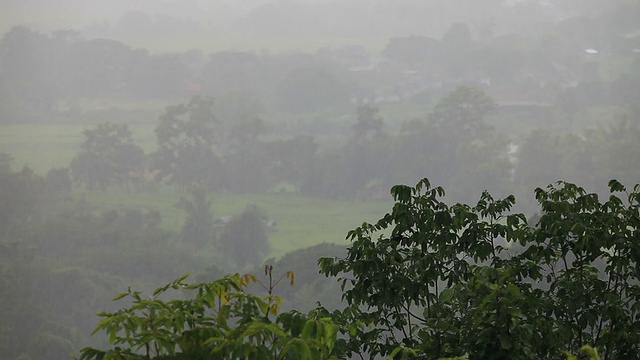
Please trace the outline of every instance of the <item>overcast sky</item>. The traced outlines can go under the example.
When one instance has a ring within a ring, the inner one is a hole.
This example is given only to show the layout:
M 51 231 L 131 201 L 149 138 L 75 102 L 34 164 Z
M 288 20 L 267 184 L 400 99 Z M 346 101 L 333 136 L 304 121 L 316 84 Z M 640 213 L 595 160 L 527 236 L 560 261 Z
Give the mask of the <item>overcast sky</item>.
M 171 45 L 177 47 L 175 39 L 185 39 L 185 46 L 196 46 L 208 36 L 229 37 L 261 37 L 280 38 L 287 37 L 320 38 L 387 39 L 394 36 L 422 35 L 438 38 L 455 22 L 466 22 L 473 31 L 489 29 L 495 34 L 517 31 L 531 32 L 545 24 L 580 13 L 586 14 L 600 10 L 605 2 L 592 0 L 558 0 L 544 2 L 536 0 L 287 0 L 1 0 L 0 31 L 5 34 L 13 25 L 24 25 L 39 31 L 66 29 L 78 30 L 86 37 L 107 37 L 141 46 L 150 41 L 149 46 L 158 46 L 158 38 L 169 36 L 175 38 Z M 581 9 L 575 7 L 580 3 Z

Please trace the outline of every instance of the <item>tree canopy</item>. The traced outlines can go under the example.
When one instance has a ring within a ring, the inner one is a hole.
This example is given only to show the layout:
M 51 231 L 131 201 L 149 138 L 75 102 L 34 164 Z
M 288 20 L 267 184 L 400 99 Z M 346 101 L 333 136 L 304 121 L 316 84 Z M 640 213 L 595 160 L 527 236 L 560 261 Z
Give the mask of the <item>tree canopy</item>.
M 195 184 L 213 189 L 219 182 L 219 172 L 221 168 L 221 160 L 214 150 L 217 140 L 215 126 L 217 121 L 213 113 L 213 99 L 204 97 L 194 97 L 189 102 L 169 107 L 160 117 L 159 123 L 155 130 L 158 146 L 158 150 L 152 154 L 153 162 L 152 168 L 158 171 L 157 177 L 165 179 L 171 183 L 183 188 Z
M 413 187 L 399 184 L 390 190 L 395 201 L 392 210 L 375 223 L 365 223 L 346 234 L 351 243 L 344 258 L 319 258 L 320 273 L 338 278 L 348 307 L 333 312 L 320 306 L 305 315 L 294 310 L 279 313 L 280 298 L 274 295 L 273 266 L 265 266 L 267 296 L 261 297 L 244 292 L 246 285 L 260 280 L 254 275 L 235 275 L 200 284 L 187 284 L 184 277 L 157 289 L 149 299 L 131 290 L 116 296 L 114 300 L 130 296 L 133 305 L 114 312 L 104 312 L 96 331 L 106 331 L 112 346 L 109 350 L 83 349 L 80 359 L 163 359 L 209 357 L 240 359 L 342 359 L 359 357 L 494 359 L 556 359 L 564 352 L 568 358 L 613 359 L 638 359 L 640 352 L 640 271 L 638 267 L 640 259 L 640 184 L 629 190 L 616 180 L 609 181 L 610 196 L 604 201 L 573 183 L 560 182 L 534 190 L 541 212 L 536 224 L 530 225 L 523 214 L 510 212 L 516 198 L 496 199 L 485 191 L 475 204 L 445 204 L 443 187 L 433 187 L 426 178 Z M 185 297 L 161 301 L 161 296 L 169 289 L 182 290 Z M 294 274 L 286 271 L 282 277 L 294 284 Z
M 70 167 L 75 180 L 89 187 L 98 187 L 103 190 L 110 185 L 117 185 L 128 189 L 129 183 L 137 175 L 144 173 L 144 151 L 133 142 L 132 135 L 126 124 L 116 124 L 107 122 L 99 124 L 93 129 L 86 129 L 83 133 L 86 139 L 81 145 L 81 151 L 72 161 Z

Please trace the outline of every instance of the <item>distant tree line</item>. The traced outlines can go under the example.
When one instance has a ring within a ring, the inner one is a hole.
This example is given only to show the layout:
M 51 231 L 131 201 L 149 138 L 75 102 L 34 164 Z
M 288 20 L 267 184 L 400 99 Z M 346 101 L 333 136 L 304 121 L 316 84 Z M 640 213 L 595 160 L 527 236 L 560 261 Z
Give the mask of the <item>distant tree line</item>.
M 212 98 L 194 97 L 189 102 L 169 107 L 160 117 L 155 132 L 158 146 L 156 150 L 146 155 L 133 142 L 126 124 L 101 124 L 84 132 L 85 139 L 80 152 L 70 164 L 70 176 L 77 184 L 103 189 L 107 186 L 118 186 L 128 191 L 132 189 L 148 189 L 150 184 L 166 183 L 180 190 L 189 190 L 195 183 L 208 192 L 256 193 L 270 191 L 292 191 L 307 195 L 367 199 L 387 197 L 386 190 L 396 183 L 406 183 L 423 174 L 429 174 L 436 184 L 449 184 L 451 196 L 461 200 L 484 189 L 500 192 L 508 188 L 524 189 L 561 179 L 581 178 L 587 186 L 598 186 L 606 175 L 615 174 L 619 179 L 631 181 L 640 177 L 634 165 L 640 150 L 635 141 L 640 131 L 640 113 L 631 110 L 624 112 L 610 125 L 576 134 L 538 130 L 516 142 L 489 125 L 486 119 L 498 108 L 492 98 L 479 88 L 460 86 L 444 97 L 425 118 L 405 122 L 398 133 L 389 133 L 376 106 L 364 105 L 357 108 L 356 118 L 345 144 L 322 150 L 312 136 L 299 136 L 274 140 L 264 137 L 266 126 L 258 116 L 235 122 L 223 121 L 215 116 L 216 101 Z
M 454 23 L 440 40 L 421 36 L 391 38 L 381 54 L 370 54 L 361 46 L 353 45 L 310 53 L 269 54 L 238 51 L 224 51 L 208 55 L 197 49 L 181 53 L 152 54 L 146 49 L 134 48 L 115 40 L 85 39 L 75 30 L 61 30 L 46 34 L 18 25 L 4 35 L 0 44 L 0 91 L 5 99 L 6 114 L 0 121 L 43 120 L 47 111 L 75 117 L 81 109 L 72 98 L 120 97 L 172 99 L 203 95 L 216 97 L 233 95 L 255 99 L 272 112 L 307 113 L 333 109 L 346 110 L 351 102 L 430 98 L 463 82 L 486 86 L 495 94 L 506 100 L 550 103 L 572 117 L 588 106 L 619 105 L 635 101 L 640 85 L 640 76 L 637 64 L 614 70 L 611 76 L 605 78 L 601 58 L 613 56 L 629 62 L 640 47 L 640 40 L 626 34 L 640 26 L 627 18 L 624 25 L 603 27 L 604 36 L 595 37 L 593 22 L 582 18 L 564 21 L 549 29 L 545 35 L 533 40 L 519 35 L 496 37 L 474 37 L 466 23 Z M 596 46 L 600 53 L 591 57 L 583 51 Z
M 118 41 L 103 39 L 84 40 L 77 31 L 63 30 L 45 34 L 18 25 L 4 35 L 0 44 L 0 63 L 2 67 L 0 91 L 17 104 L 9 103 L 18 115 L 27 116 L 31 107 L 44 111 L 71 113 L 77 110 L 71 98 L 104 97 L 165 98 L 184 98 L 199 94 L 219 95 L 224 94 L 242 94 L 249 97 L 256 96 L 282 111 L 313 111 L 327 107 L 340 107 L 349 103 L 353 85 L 346 70 L 327 57 L 309 55 L 305 53 L 273 55 L 229 51 L 206 55 L 197 49 L 183 53 L 151 54 L 147 49 L 135 49 Z

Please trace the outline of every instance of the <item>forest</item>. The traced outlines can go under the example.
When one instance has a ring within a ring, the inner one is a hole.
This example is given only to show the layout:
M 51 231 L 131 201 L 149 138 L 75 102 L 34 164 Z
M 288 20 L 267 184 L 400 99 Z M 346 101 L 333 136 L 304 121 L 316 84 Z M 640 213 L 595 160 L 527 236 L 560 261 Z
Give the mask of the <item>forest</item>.
M 72 359 L 431 359 L 636 359 L 640 357 L 639 287 L 640 131 L 640 5 L 637 1 L 585 2 L 491 1 L 482 9 L 466 0 L 456 4 L 402 0 L 400 4 L 324 1 L 278 2 L 266 0 L 244 5 L 158 2 L 153 11 L 134 9 L 92 24 L 97 13 L 75 14 L 75 0 L 64 0 L 70 22 L 56 20 L 49 5 L 10 0 L 0 22 L 0 184 L 0 357 L 7 360 Z M 26 9 L 34 15 L 7 27 L 7 17 Z

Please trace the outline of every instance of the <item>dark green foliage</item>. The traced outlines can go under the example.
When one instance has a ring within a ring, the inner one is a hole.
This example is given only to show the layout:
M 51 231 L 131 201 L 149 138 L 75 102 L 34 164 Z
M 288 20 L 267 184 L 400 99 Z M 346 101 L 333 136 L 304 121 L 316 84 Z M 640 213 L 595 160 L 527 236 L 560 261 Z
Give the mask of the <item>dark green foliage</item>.
M 463 351 L 461 335 L 455 324 L 461 323 L 466 312 L 447 304 L 442 298 L 443 291 L 453 291 L 453 287 L 469 279 L 477 269 L 472 266 L 473 262 L 488 262 L 499 267 L 502 262 L 499 256 L 504 247 L 493 243 L 498 236 L 511 237 L 523 221 L 521 217 L 512 215 L 508 217 L 509 226 L 499 223 L 508 216 L 503 214 L 513 205 L 514 199 L 496 200 L 485 193 L 475 207 L 461 204 L 450 207 L 438 199 L 445 194 L 442 188 L 431 189 L 429 182 L 425 179 L 414 188 L 406 186 L 396 186 L 392 190 L 396 203 L 392 213 L 386 215 L 375 224 L 364 224 L 349 233 L 348 238 L 354 241 L 346 258 L 341 260 L 321 259 L 322 272 L 328 275 L 351 274 L 343 280 L 344 296 L 351 306 L 359 307 L 364 306 L 370 307 L 370 311 L 359 314 L 372 329 L 361 335 L 372 340 L 365 344 L 372 355 L 388 355 L 399 345 L 420 349 L 429 358 L 456 355 Z M 374 240 L 373 234 L 384 229 L 392 230 L 389 237 L 382 236 Z M 397 334 L 402 334 L 403 341 L 394 340 Z M 482 221 L 484 217 L 490 218 L 491 222 Z
M 640 355 L 640 324 L 638 320 L 640 312 L 637 301 L 640 294 L 639 272 L 640 250 L 637 230 L 640 225 L 640 188 L 637 184 L 633 191 L 620 198 L 614 193 L 626 192 L 625 186 L 613 179 L 609 184 L 611 194 L 606 201 L 600 202 L 596 194 L 587 194 L 584 189 L 570 183 L 560 183 L 558 187 L 550 187 L 546 190 L 536 188 L 536 197 L 542 207 L 543 212 L 532 240 L 531 253 L 535 252 L 539 259 L 543 259 L 550 277 L 550 287 L 546 295 L 550 299 L 554 299 L 553 314 L 557 322 L 557 331 L 562 334 L 567 348 L 575 349 L 582 344 L 595 344 L 604 359 L 616 358 L 635 359 Z
M 432 188 L 425 178 L 414 187 L 396 186 L 391 190 L 396 202 L 392 211 L 374 224 L 365 223 L 347 234 L 352 243 L 345 258 L 321 258 L 319 262 L 323 273 L 328 276 L 339 276 L 349 308 L 333 313 L 334 321 L 343 325 L 347 351 L 377 355 L 412 356 L 435 358 L 468 355 L 470 359 L 509 359 L 556 358 L 564 348 L 575 351 L 584 344 L 591 344 L 598 348 L 603 359 L 635 359 L 640 353 L 639 323 L 640 309 L 637 305 L 640 292 L 638 265 L 640 256 L 638 233 L 640 200 L 639 185 L 622 200 L 614 195 L 626 189 L 616 180 L 610 182 L 611 195 L 605 203 L 576 185 L 562 182 L 544 189 L 535 189 L 543 213 L 535 227 L 528 226 L 524 215 L 508 213 L 516 200 L 512 196 L 496 200 L 485 192 L 475 206 L 460 204 L 449 206 L 438 199 L 445 194 L 442 188 Z

